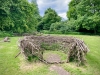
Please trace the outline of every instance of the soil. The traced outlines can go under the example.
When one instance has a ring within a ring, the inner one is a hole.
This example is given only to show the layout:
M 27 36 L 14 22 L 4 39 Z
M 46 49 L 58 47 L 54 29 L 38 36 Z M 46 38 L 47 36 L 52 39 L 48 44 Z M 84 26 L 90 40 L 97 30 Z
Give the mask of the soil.
M 61 67 L 57 65 L 51 65 L 50 70 L 50 71 L 54 71 L 59 75 L 70 75 L 70 73 L 65 70 Z
M 60 55 L 54 54 L 49 54 L 46 59 L 46 61 L 52 63 L 57 62 L 61 62 L 61 60 L 59 56 Z
M 54 65 L 51 65 L 49 69 L 51 70 L 49 71 L 54 71 L 59 75 L 70 75 L 70 73 L 65 70 L 61 67 L 56 64 L 52 64 Z M 51 62 L 49 63 L 57 62 L 61 62 L 61 60 L 59 56 L 60 55 L 54 54 L 49 54 L 51 55 L 47 56 L 46 61 Z

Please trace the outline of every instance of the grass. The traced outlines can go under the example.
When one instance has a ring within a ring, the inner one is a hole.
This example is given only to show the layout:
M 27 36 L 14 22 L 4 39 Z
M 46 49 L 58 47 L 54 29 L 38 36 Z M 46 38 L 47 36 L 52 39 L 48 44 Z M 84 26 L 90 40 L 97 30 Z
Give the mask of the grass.
M 50 72 L 49 70 L 49 66 L 42 63 L 34 63 L 33 61 L 33 63 L 26 61 L 25 60 L 23 56 L 21 55 L 17 58 L 14 57 L 18 54 L 19 50 L 17 48 L 17 42 L 19 38 L 20 37 L 11 37 L 11 42 L 10 43 L 8 42 L 0 42 L 0 75 L 56 75 L 56 73 L 54 72 Z M 3 38 L 0 38 L 1 41 Z
M 25 61 L 24 57 L 21 54 L 18 58 L 14 58 L 19 51 L 17 48 L 17 42 L 19 38 L 20 37 L 11 37 L 11 42 L 9 43 L 1 43 L 0 41 L 0 75 L 58 75 L 54 72 L 49 71 L 49 69 L 50 65 L 46 65 L 42 63 L 39 62 L 37 63 Z M 96 36 L 82 35 L 68 35 L 68 36 L 72 36 L 77 37 L 84 40 L 87 45 L 88 46 L 90 50 L 86 56 L 87 62 L 85 66 L 76 67 L 75 63 L 74 62 L 62 64 L 61 65 L 64 69 L 68 71 L 72 74 L 77 75 L 100 75 L 100 57 L 99 59 L 100 53 L 100 36 Z M 61 54 L 58 55 L 62 55 L 62 59 L 65 59 L 65 56 Z M 67 35 L 55 35 L 58 36 L 65 36 Z M 0 38 L 1 41 L 4 38 Z M 57 53 L 56 51 L 55 53 Z
M 86 45 L 88 46 L 90 50 L 86 56 L 87 60 L 86 66 L 78 67 L 77 68 L 74 64 L 73 66 L 74 63 L 66 64 L 61 65 L 67 70 L 76 75 L 100 75 L 100 57 L 99 59 L 100 53 L 100 36 L 96 36 L 82 35 L 67 35 L 69 36 L 73 36 L 81 39 L 85 41 Z M 64 35 L 58 35 L 61 36 L 66 36 Z

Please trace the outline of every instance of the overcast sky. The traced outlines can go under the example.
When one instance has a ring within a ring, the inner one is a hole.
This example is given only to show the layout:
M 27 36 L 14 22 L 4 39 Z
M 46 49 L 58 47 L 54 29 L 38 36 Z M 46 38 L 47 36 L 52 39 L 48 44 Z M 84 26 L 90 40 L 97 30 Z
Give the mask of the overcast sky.
M 43 16 L 46 9 L 50 7 L 51 8 L 55 10 L 58 14 L 60 16 L 64 18 L 65 19 L 67 19 L 66 14 L 66 13 L 68 10 L 68 5 L 71 0 L 37 0 L 37 2 L 39 10 L 41 16 Z

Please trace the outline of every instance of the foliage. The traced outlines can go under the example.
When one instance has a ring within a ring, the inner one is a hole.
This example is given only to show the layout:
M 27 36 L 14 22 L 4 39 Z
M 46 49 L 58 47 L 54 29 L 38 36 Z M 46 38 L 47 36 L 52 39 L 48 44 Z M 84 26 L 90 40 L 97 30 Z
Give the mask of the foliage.
M 13 0 L 4 0 L 6 1 L 1 0 L 0 3 L 0 30 L 3 31 L 10 31 L 19 33 L 28 32 L 35 30 L 35 28 L 37 24 L 39 16 L 39 14 L 37 6 L 35 3 L 30 3 L 26 0 L 15 0 L 17 1 Z
M 13 33 L 9 32 L 4 32 L 6 31 L 1 32 L 0 30 L 0 37 L 7 37 L 7 36 L 9 37 L 13 36 Z
M 100 1 L 99 0 L 93 1 L 95 0 L 72 0 L 69 4 L 69 12 L 68 10 L 67 15 L 70 22 L 73 18 L 75 21 L 74 26 L 75 26 L 77 31 L 87 32 L 91 32 L 97 34 L 95 33 L 100 33 L 100 13 L 99 15 L 100 11 L 99 12 L 100 8 Z
M 39 31 L 42 30 L 49 30 L 52 23 L 58 22 L 61 21 L 61 17 L 59 16 L 58 15 L 55 10 L 54 10 L 50 8 L 48 8 L 45 12 L 45 13 L 41 21 L 39 22 L 37 30 Z
M 75 26 L 74 28 L 73 22 L 68 22 L 70 21 L 66 22 L 68 21 L 61 21 L 63 22 L 58 22 L 51 24 L 50 29 L 51 32 L 53 32 L 57 31 L 63 33 L 61 34 L 66 34 L 64 33 L 75 31 Z

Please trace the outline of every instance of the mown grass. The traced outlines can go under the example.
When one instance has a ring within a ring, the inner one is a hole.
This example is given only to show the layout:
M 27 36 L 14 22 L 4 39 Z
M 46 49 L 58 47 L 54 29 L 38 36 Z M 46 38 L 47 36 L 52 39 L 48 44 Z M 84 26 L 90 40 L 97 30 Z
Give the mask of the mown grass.
M 75 63 L 71 62 L 73 63 L 68 64 L 64 64 L 62 65 L 66 70 L 71 72 L 72 74 L 77 75 L 100 75 L 100 57 L 99 59 L 100 53 L 100 36 L 96 36 L 82 35 L 69 35 L 67 36 L 71 36 L 79 38 L 83 40 L 84 40 L 84 41 L 89 48 L 90 50 L 87 54 L 86 56 L 87 62 L 85 66 L 77 67 L 76 68 Z M 55 35 L 58 36 L 66 36 L 64 35 Z
M 36 63 L 32 62 L 29 62 L 25 61 L 23 56 L 21 54 L 18 58 L 14 58 L 19 51 L 17 48 L 17 42 L 19 38 L 20 37 L 11 37 L 11 42 L 9 43 L 4 42 L 0 42 L 0 75 L 56 75 L 56 73 L 54 72 L 49 71 L 49 69 L 50 65 L 46 65 L 40 62 Z M 71 74 L 76 75 L 100 75 L 100 57 L 99 59 L 100 53 L 100 36 L 96 36 L 82 35 L 68 35 L 68 36 L 72 36 L 77 37 L 84 40 L 87 45 L 88 46 L 90 50 L 86 56 L 87 62 L 85 66 L 83 66 L 77 67 L 74 62 L 62 64 L 60 65 L 66 70 L 70 72 Z M 55 35 L 58 36 L 65 36 L 67 35 Z M 62 56 L 62 59 L 65 59 L 65 56 Z M 0 38 L 1 41 L 4 38 Z
M 56 73 L 54 72 L 50 72 L 49 69 L 49 65 L 46 65 L 42 63 L 37 63 L 25 61 L 24 57 L 21 55 L 17 58 L 14 57 L 18 54 L 19 51 L 17 47 L 17 42 L 18 44 L 17 40 L 18 42 L 19 37 L 9 37 L 11 38 L 11 42 L 0 42 L 0 75 L 56 75 Z M 3 38 L 0 38 L 0 40 L 3 40 Z

